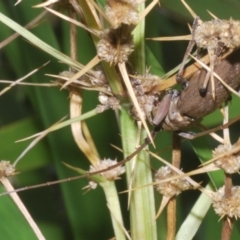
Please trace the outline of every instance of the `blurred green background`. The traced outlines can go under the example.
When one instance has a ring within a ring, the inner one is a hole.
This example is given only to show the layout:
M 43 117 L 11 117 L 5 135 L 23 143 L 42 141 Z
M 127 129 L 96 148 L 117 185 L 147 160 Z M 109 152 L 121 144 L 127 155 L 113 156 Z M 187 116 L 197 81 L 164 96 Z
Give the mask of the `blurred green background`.
M 21 192 L 20 196 L 47 239 L 64 239 L 99 240 L 111 238 L 113 233 L 108 210 L 105 202 L 104 195 L 100 188 L 84 194 L 82 188 L 88 184 L 87 179 L 82 179 L 77 181 Z M 68 92 L 57 88 L 15 86 L 0 98 L 0 159 L 14 161 L 30 142 L 15 143 L 15 141 L 39 132 L 45 129 L 65 116 L 69 115 L 69 105 Z M 76 176 L 74 172 L 66 168 L 61 161 L 87 170 L 90 164 L 77 148 L 71 133 L 70 126 L 50 134 L 38 143 L 20 162 L 17 168 L 18 174 L 11 179 L 15 188 Z M 45 74 L 57 74 L 69 68 L 30 44 L 21 36 L 0 50 L 0 80 L 15 80 L 50 60 L 48 65 L 29 78 L 27 82 L 42 83 L 52 81 Z M 184 35 L 189 33 L 187 23 L 191 24 L 193 20 L 180 1 L 176 0 L 161 1 L 161 8 L 157 5 L 146 19 L 146 37 L 169 36 Z M 86 121 L 88 125 L 101 157 L 122 159 L 121 154 L 109 145 L 112 144 L 121 146 L 121 139 L 115 115 L 111 110 Z M 147 41 L 147 65 L 152 67 L 151 71 L 157 75 L 160 71 L 161 65 L 166 73 L 180 63 L 188 42 L 157 42 Z M 9 196 L 1 196 L 0 201 L 0 236 L 7 240 L 35 239 L 35 237 Z M 51 15 L 45 18 L 40 25 L 31 30 L 36 36 L 69 56 L 69 24 Z M 194 0 L 188 2 L 197 14 L 204 20 L 212 19 L 206 11 L 210 11 L 220 18 L 228 19 L 232 17 L 239 20 L 240 1 Z M 30 7 L 40 2 L 33 0 L 24 0 L 14 8 L 14 1 L 0 1 L 0 11 L 23 26 L 33 19 L 43 10 Z M 184 170 L 188 171 L 199 166 L 199 161 L 192 147 L 200 154 L 204 155 L 206 145 L 203 140 L 197 140 L 192 143 L 183 140 L 183 148 Z M 220 239 L 221 223 L 218 223 L 218 217 L 211 210 L 194 239 Z M 96 54 L 90 38 L 85 32 L 78 28 L 78 60 L 85 65 Z M 179 202 L 178 226 L 187 214 L 199 193 L 191 191 L 183 194 L 184 203 Z M 170 158 L 171 133 L 160 133 L 157 139 L 157 147 L 156 152 L 161 152 L 163 157 Z M 93 92 L 84 92 L 84 112 L 93 109 L 97 103 L 97 94 Z M 13 34 L 12 30 L 0 23 L 0 42 Z M 125 215 L 126 229 L 130 228 L 126 203 L 127 194 L 120 194 Z M 205 120 L 206 125 L 211 126 L 220 123 L 218 115 L 212 115 Z M 231 117 L 239 115 L 239 108 L 236 103 L 238 100 L 234 97 L 231 106 Z M 159 236 L 164 235 L 165 223 L 164 218 L 159 218 Z M 234 125 L 232 137 L 234 142 L 239 136 L 239 126 Z M 127 189 L 123 181 L 117 181 L 119 191 Z M 222 183 L 222 175 L 217 174 L 212 177 L 219 180 L 219 187 Z M 207 177 L 196 178 L 197 181 L 207 181 Z M 234 232 L 233 239 L 239 239 L 238 232 Z M 1 84 L 0 88 L 2 89 L 7 85 Z M 162 138 L 168 139 L 163 143 Z M 206 154 L 210 152 L 209 147 Z M 214 232 L 212 228 L 214 223 Z

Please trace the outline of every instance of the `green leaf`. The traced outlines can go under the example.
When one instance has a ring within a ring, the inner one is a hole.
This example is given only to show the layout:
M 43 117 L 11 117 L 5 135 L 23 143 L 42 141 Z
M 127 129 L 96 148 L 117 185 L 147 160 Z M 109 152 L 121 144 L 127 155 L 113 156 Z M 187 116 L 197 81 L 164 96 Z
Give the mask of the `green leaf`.
M 13 163 L 17 158 L 23 151 L 27 146 L 30 142 L 23 142 L 15 143 L 15 141 L 19 140 L 27 136 L 34 134 L 40 130 L 35 118 L 27 118 L 6 126 L 0 129 L 0 147 L 1 145 L 0 154 L 2 160 L 8 160 Z M 17 166 L 17 171 L 30 171 L 44 166 L 50 163 L 51 159 L 48 152 L 48 148 L 45 140 L 42 140 L 30 151 L 26 154 L 24 158 L 21 160 Z

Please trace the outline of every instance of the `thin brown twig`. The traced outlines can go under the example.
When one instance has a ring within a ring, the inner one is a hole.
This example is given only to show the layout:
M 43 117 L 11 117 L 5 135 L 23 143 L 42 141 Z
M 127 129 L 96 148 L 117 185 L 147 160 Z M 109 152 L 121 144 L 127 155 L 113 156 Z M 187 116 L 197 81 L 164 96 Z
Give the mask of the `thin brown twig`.
M 223 240 L 230 240 L 232 232 L 233 217 L 232 219 L 227 216 L 226 215 L 223 219 L 222 233 L 221 238 Z M 224 189 L 225 198 L 226 200 L 232 197 L 232 174 L 226 173 L 225 171 L 225 191 Z M 221 110 L 223 110 L 224 117 L 223 124 L 227 124 L 225 123 L 229 122 L 229 111 L 227 103 L 225 103 L 225 107 Z M 230 139 L 229 128 L 227 128 L 223 130 L 223 132 L 224 140 L 225 144 L 231 144 Z
M 231 238 L 232 230 L 233 218 L 230 219 L 228 216 L 225 216 L 223 219 L 222 232 L 221 236 L 221 240 L 230 240 Z M 225 173 L 225 198 L 230 198 L 232 194 L 231 195 L 232 185 L 232 175 L 230 174 Z
M 167 207 L 167 235 L 166 239 L 169 240 L 173 240 L 175 239 L 176 227 L 176 197 L 174 197 L 170 199 L 170 200 Z M 180 168 L 181 158 L 181 137 L 176 134 L 173 134 L 173 141 L 172 160 L 172 165 L 178 168 Z
M 167 235 L 166 240 L 173 240 L 175 239 L 176 227 L 176 197 L 174 197 L 170 199 L 167 207 Z

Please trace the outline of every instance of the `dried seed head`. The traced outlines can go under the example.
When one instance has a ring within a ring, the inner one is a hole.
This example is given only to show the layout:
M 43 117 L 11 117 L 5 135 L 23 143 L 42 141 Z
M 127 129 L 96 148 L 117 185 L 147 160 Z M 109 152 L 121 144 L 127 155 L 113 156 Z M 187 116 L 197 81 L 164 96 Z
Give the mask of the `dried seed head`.
M 117 177 L 125 172 L 125 167 L 119 166 L 102 173 L 99 174 L 104 177 L 108 180 L 114 180 L 119 179 L 119 177 Z M 97 165 L 93 166 L 90 166 L 90 172 L 94 172 L 100 170 L 108 168 L 118 163 L 116 162 L 118 161 L 109 159 L 105 159 L 100 161 L 99 161 Z
M 240 186 L 238 186 L 232 187 L 231 192 L 231 197 L 227 198 L 225 196 L 225 188 L 224 186 L 221 188 L 216 192 L 214 194 L 212 198 L 213 203 L 213 207 L 216 213 L 222 217 L 227 216 L 231 218 L 233 217 L 238 218 L 240 217 L 240 200 L 239 195 L 240 197 Z
M 236 20 L 231 19 L 228 21 L 223 21 L 222 27 L 222 31 L 220 33 L 220 40 L 226 47 L 231 49 L 236 48 L 240 46 L 240 21 L 236 21 Z
M 216 54 L 218 53 L 222 53 L 223 49 L 225 49 L 223 47 L 232 49 L 240 46 L 240 21 L 236 21 L 231 19 L 230 20 L 226 20 L 214 19 L 215 20 L 204 22 L 203 22 L 199 19 L 199 24 L 196 29 L 195 32 L 194 39 L 198 47 L 210 50 L 213 50 Z
M 140 108 L 142 112 L 142 116 L 145 118 L 151 119 L 151 114 L 159 99 L 159 97 L 160 93 L 152 91 L 157 84 L 157 78 L 159 81 L 159 78 L 153 75 L 149 74 L 148 74 L 144 76 L 142 76 L 138 75 L 131 79 L 131 80 L 135 95 L 138 101 Z M 130 114 L 137 120 L 139 120 L 138 112 L 137 112 L 135 107 L 132 105 L 130 110 Z
M 120 109 L 121 107 L 119 100 L 115 97 L 104 93 L 103 92 L 99 92 L 99 97 L 98 95 L 99 102 L 102 104 L 97 106 L 97 110 L 99 113 L 104 111 L 110 108 L 114 110 Z
M 135 80 L 136 81 L 140 82 L 142 88 L 144 93 L 155 92 L 153 93 L 158 92 L 160 91 L 154 91 L 155 87 L 159 84 L 159 80 L 160 80 L 159 76 L 153 75 L 149 73 L 148 73 L 144 75 L 135 75 L 132 81 L 133 81 L 133 85 Z
M 112 24 L 113 28 L 118 28 L 121 24 L 132 25 L 130 24 L 136 25 L 138 21 L 138 11 L 136 7 L 129 3 L 123 1 L 119 1 L 115 2 L 116 1 L 110 1 L 114 3 L 110 5 L 112 6 L 107 6 L 106 9 L 106 14 L 111 21 L 111 26 Z
M 0 178 L 5 177 L 7 177 L 15 174 L 15 168 L 14 166 L 10 164 L 10 161 L 2 160 L 0 162 Z
M 171 197 L 179 195 L 181 192 L 192 188 L 192 186 L 187 180 L 183 178 L 178 178 L 180 179 L 171 180 L 168 182 L 158 183 L 160 184 L 155 185 L 158 192 L 162 194 L 167 197 L 171 198 Z M 154 181 L 157 182 L 165 179 L 170 178 L 177 175 L 178 174 L 174 172 L 167 166 L 160 168 L 155 175 L 155 177 Z
M 132 53 L 134 46 L 131 34 L 126 32 L 123 34 L 122 28 L 120 29 L 116 29 L 106 30 L 102 35 L 100 40 L 97 45 L 97 49 L 98 57 L 103 60 L 110 63 L 111 64 L 115 64 L 125 62 L 128 60 L 128 56 Z
M 226 145 L 220 145 L 214 150 L 213 151 L 213 156 L 214 158 L 219 156 L 225 154 L 225 156 L 219 159 L 214 162 L 216 166 L 222 169 L 227 173 L 231 174 L 239 172 L 240 166 L 240 151 L 236 153 L 232 154 L 228 154 L 238 143 L 234 144 L 236 145 L 224 144 Z
M 214 18 L 214 20 L 206 22 L 202 22 L 197 28 L 195 32 L 195 35 L 194 40 L 195 40 L 197 45 L 199 48 L 210 49 L 216 49 L 218 45 L 219 38 L 221 29 L 221 25 L 222 21 L 217 19 L 216 21 Z
M 136 95 L 137 100 L 142 113 L 142 115 L 144 118 L 145 119 L 151 119 L 151 114 L 155 106 L 155 104 L 158 99 L 158 94 L 150 94 L 148 95 L 141 95 L 143 96 Z M 130 113 L 134 118 L 136 120 L 140 120 L 139 115 L 136 109 L 133 105 L 131 105 L 130 112 Z
M 101 70 L 97 70 L 94 72 L 95 76 L 90 76 L 89 79 L 92 85 L 95 86 L 105 86 L 107 84 L 107 80 L 105 75 L 103 71 Z

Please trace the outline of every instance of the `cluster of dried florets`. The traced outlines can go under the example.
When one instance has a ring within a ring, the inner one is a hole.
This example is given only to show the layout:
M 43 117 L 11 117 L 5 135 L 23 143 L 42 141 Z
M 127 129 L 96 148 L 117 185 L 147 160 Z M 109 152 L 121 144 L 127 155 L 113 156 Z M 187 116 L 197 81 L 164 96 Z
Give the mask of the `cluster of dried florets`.
M 231 192 L 231 196 L 227 198 L 226 199 L 225 192 L 225 188 L 223 185 L 223 187 L 218 190 L 218 191 L 214 193 L 212 199 L 213 203 L 213 207 L 216 213 L 222 217 L 227 216 L 231 218 L 233 217 L 235 218 L 239 218 L 240 216 L 240 197 L 239 199 L 240 193 L 240 187 L 238 186 L 232 187 Z
M 78 88 L 88 89 L 92 90 L 95 89 L 99 91 L 98 99 L 100 103 L 97 107 L 97 111 L 100 113 L 108 109 L 116 110 L 121 108 L 120 102 L 113 94 L 104 74 L 102 70 L 93 71 L 86 75 L 86 74 L 79 79 L 76 80 L 69 85 L 68 86 L 68 90 L 71 92 L 79 92 Z M 147 119 L 151 120 L 151 114 L 156 106 L 156 102 L 158 102 L 160 93 L 153 91 L 154 87 L 159 83 L 159 77 L 149 74 L 143 76 L 139 75 L 134 76 L 131 80 L 133 88 L 143 115 Z M 70 71 L 65 71 L 60 73 L 60 77 L 58 83 L 62 85 L 74 75 L 74 73 Z M 130 112 L 133 117 L 138 120 L 139 118 L 136 109 L 132 105 Z
M 117 30 L 121 30 L 125 27 L 123 26 L 119 28 L 121 29 L 114 29 L 106 30 L 101 34 L 101 38 L 98 43 L 97 46 L 97 50 L 98 56 L 100 59 L 110 63 L 111 64 L 115 64 L 125 62 L 128 60 L 128 57 L 132 52 L 134 48 L 131 32 L 127 31 L 119 31 Z
M 240 151 L 234 152 L 234 154 L 229 153 L 234 149 L 239 146 L 239 141 L 234 145 L 228 144 L 220 145 L 214 150 L 213 151 L 213 156 L 214 158 L 219 156 L 224 155 L 224 156 L 214 162 L 216 166 L 224 170 L 226 173 L 231 174 L 239 172 L 240 166 Z
M 111 24 L 111 28 L 103 31 L 100 37 L 100 39 L 97 45 L 97 53 L 99 58 L 111 64 L 116 64 L 128 61 L 128 56 L 133 52 L 134 46 L 131 33 L 135 26 L 138 22 L 138 5 L 144 1 L 144 0 L 133 1 L 123 0 L 118 1 L 114 0 L 108 0 L 108 4 L 106 8 L 106 14 Z
M 105 75 L 103 71 L 101 70 L 95 70 L 94 72 L 94 76 L 89 76 L 89 80 L 91 81 L 92 85 L 101 86 L 105 86 L 107 84 L 107 80 Z
M 121 106 L 119 100 L 111 94 L 107 94 L 102 92 L 99 92 L 99 96 L 98 97 L 99 101 L 101 104 L 97 106 L 97 110 L 99 113 L 104 111 L 110 108 L 114 110 L 117 110 L 121 108 Z
M 124 173 L 125 171 L 125 167 L 119 166 L 118 167 L 114 167 L 114 168 L 104 172 L 100 173 L 100 175 L 104 177 L 108 180 L 115 180 L 120 178 L 118 176 Z M 118 161 L 109 159 L 105 159 L 100 161 L 94 166 L 90 166 L 90 172 L 94 172 L 97 171 L 104 169 L 111 168 L 111 166 L 116 165 Z
M 1 161 L 0 162 L 0 178 L 5 177 L 7 177 L 15 174 L 15 168 L 12 164 L 11 165 L 9 161 L 3 160 Z
M 136 25 L 138 21 L 138 9 L 137 9 L 139 4 L 145 0 L 136 1 L 132 0 L 132 1 L 125 0 L 125 1 L 120 0 L 118 1 L 110 0 L 108 1 L 108 5 L 106 8 L 106 14 L 111 21 L 113 28 L 116 28 L 123 23 L 123 24 L 132 25 L 130 24 Z
M 76 80 L 68 86 L 68 91 L 78 93 L 80 88 L 93 90 L 94 89 L 98 91 L 99 91 L 99 95 L 98 100 L 99 98 L 100 105 L 97 106 L 97 110 L 99 114 L 100 113 L 110 108 L 114 110 L 120 109 L 120 104 L 119 100 L 115 97 L 114 97 L 104 74 L 102 70 L 98 70 L 93 72 L 93 74 L 90 74 L 82 76 L 81 78 Z M 74 73 L 69 71 L 65 71 L 61 73 L 60 74 L 60 78 L 58 79 L 58 83 L 62 85 L 64 83 L 71 78 L 74 74 Z
M 131 79 L 131 80 L 135 95 L 138 101 L 140 108 L 142 112 L 142 116 L 147 119 L 151 121 L 151 114 L 154 110 L 156 104 L 159 100 L 160 93 L 158 92 L 152 91 L 157 84 L 159 80 L 159 77 L 150 74 L 146 74 L 148 75 L 142 76 L 138 75 Z M 133 105 L 130 111 L 131 115 L 136 119 L 139 120 L 139 117 L 137 112 L 134 106 Z
M 141 85 L 142 88 L 144 93 L 148 93 L 152 92 L 157 93 L 160 91 L 156 91 L 155 88 L 159 83 L 159 78 L 160 80 L 159 76 L 153 75 L 149 73 L 146 74 L 142 76 L 143 75 L 138 75 L 134 76 L 134 80 L 135 79 L 138 81 L 140 81 Z
M 179 195 L 182 191 L 185 191 L 192 188 L 192 186 L 187 180 L 183 178 L 179 178 L 179 179 L 170 180 L 167 182 L 160 183 L 155 185 L 157 191 L 167 197 L 171 198 L 171 197 Z M 160 168 L 155 175 L 155 177 L 154 181 L 156 182 L 171 178 L 172 177 L 177 176 L 177 173 L 167 166 Z
M 225 20 L 215 19 L 211 21 L 203 22 L 199 19 L 196 19 L 197 23 L 195 24 L 197 24 L 194 35 L 194 39 L 196 43 L 199 48 L 204 48 L 209 50 L 213 50 L 215 55 L 218 55 L 222 53 L 223 48 L 228 48 L 232 49 L 236 48 L 240 46 L 240 22 L 232 19 L 228 20 Z

